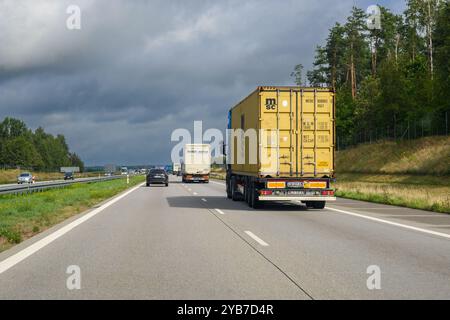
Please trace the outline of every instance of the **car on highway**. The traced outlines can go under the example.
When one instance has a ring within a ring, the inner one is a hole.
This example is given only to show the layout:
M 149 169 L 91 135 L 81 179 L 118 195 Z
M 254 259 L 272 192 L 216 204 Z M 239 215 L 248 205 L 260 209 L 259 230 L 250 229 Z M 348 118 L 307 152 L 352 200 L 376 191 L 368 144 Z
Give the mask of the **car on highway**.
M 65 172 L 64 176 L 64 180 L 74 180 L 75 178 L 74 173 L 72 172 Z
M 147 187 L 151 185 L 152 184 L 165 184 L 166 188 L 169 184 L 169 178 L 167 172 L 163 169 L 151 169 L 147 176 L 146 177 L 146 183 Z
M 24 172 L 19 175 L 17 179 L 18 184 L 28 183 L 30 184 L 35 182 L 35 176 L 28 172 Z

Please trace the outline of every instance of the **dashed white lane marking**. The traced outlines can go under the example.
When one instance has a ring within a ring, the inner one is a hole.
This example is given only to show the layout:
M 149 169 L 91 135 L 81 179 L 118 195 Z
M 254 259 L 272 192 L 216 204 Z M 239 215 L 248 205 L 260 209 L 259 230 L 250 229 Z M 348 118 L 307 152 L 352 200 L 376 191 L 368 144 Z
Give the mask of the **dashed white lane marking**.
M 188 188 L 188 191 L 192 191 L 192 189 Z
M 207 202 L 207 200 L 203 198 L 201 199 L 203 202 Z
M 74 221 L 66 225 L 47 236 L 31 245 L 19 252 L 0 262 L 0 275 L 6 271 L 27 258 L 70 231 L 93 217 L 108 207 L 122 199 L 128 195 L 141 187 L 146 183 L 142 183 L 133 188 L 99 207 L 86 214 Z
M 225 214 L 223 211 L 219 209 L 215 209 L 215 211 L 222 215 L 226 215 Z
M 193 191 L 193 195 L 198 195 L 198 193 L 194 192 Z
M 245 233 L 257 242 L 262 246 L 269 246 L 269 244 L 268 244 L 260 238 L 254 234 L 250 231 L 245 231 Z
M 348 211 L 327 207 L 326 209 L 340 213 L 349 215 L 369 220 L 387 224 L 398 227 L 416 231 L 433 235 L 450 239 L 450 234 L 440 233 L 442 232 L 437 232 L 425 229 L 412 226 L 394 222 L 377 218 L 360 214 L 355 213 Z

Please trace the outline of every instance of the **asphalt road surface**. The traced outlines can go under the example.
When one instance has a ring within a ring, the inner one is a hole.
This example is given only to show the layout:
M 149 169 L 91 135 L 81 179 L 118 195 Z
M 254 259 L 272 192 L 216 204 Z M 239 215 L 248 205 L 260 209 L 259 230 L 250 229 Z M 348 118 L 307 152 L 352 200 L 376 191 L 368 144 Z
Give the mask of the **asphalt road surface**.
M 182 184 L 178 178 L 172 178 L 171 186 L 140 186 L 86 213 L 73 218 L 5 252 L 0 255 L 0 299 L 414 299 L 450 299 L 450 216 L 422 211 L 363 202 L 340 199 L 323 210 L 307 210 L 300 204 L 271 204 L 260 210 L 252 210 L 244 203 L 226 199 L 223 182 L 213 181 L 209 184 Z M 79 283 L 80 289 L 72 288 Z

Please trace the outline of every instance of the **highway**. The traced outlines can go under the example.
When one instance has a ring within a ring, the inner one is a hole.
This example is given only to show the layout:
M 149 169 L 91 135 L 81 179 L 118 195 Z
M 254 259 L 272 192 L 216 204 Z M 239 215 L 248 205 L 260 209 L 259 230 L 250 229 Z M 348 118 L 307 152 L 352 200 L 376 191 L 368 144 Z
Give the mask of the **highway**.
M 182 184 L 178 178 L 173 177 L 170 186 L 139 186 L 123 194 L 111 202 L 106 202 L 0 254 L 0 299 L 306 299 L 450 299 L 450 216 L 423 211 L 350 200 L 340 199 L 323 210 L 307 210 L 300 204 L 271 204 L 260 210 L 249 209 L 245 203 L 226 199 L 223 182 L 213 181 L 209 184 Z M 79 266 L 81 289 L 68 290 L 68 266 Z M 368 286 L 370 266 L 377 266 L 381 272 L 379 287 L 375 288 Z

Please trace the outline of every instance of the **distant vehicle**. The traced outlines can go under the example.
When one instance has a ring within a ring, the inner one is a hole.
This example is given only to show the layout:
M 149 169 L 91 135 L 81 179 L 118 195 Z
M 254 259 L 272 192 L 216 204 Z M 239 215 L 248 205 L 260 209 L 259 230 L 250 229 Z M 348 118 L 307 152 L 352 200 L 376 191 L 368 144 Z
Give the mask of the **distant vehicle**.
M 209 144 L 186 144 L 184 148 L 184 160 L 182 164 L 182 182 L 200 182 L 209 183 L 209 179 L 211 167 L 211 153 Z
M 165 170 L 167 174 L 172 174 L 173 170 L 173 165 L 166 165 L 165 167 L 164 165 L 164 170 Z
M 73 172 L 65 172 L 64 176 L 64 180 L 73 180 L 75 179 L 74 174 Z
M 17 179 L 18 184 L 29 183 L 29 184 L 34 183 L 35 183 L 35 176 L 28 172 L 24 172 L 19 175 Z
M 165 170 L 161 169 L 151 169 L 146 178 L 146 183 L 147 187 L 151 185 L 152 184 L 165 184 L 166 188 L 169 184 L 169 179 L 168 175 Z
M 112 176 L 112 173 L 111 172 L 107 172 L 103 175 L 108 176 Z
M 336 199 L 331 183 L 335 173 L 334 159 L 335 155 L 335 94 L 332 89 L 324 88 L 282 87 L 258 87 L 253 93 L 229 111 L 228 121 L 229 136 L 226 182 L 227 197 L 235 201 L 244 200 L 253 209 L 264 202 L 276 201 L 301 202 L 308 208 L 323 209 L 327 201 L 335 201 Z M 235 139 L 231 137 L 232 130 L 250 131 L 260 130 L 261 135 L 256 134 L 254 143 L 245 143 L 245 138 Z M 248 160 L 252 154 L 256 156 L 254 161 Z M 234 154 L 237 154 L 237 159 L 232 159 Z M 265 137 L 261 134 L 271 134 Z M 243 160 L 239 164 L 239 157 Z
M 128 168 L 126 167 L 121 167 L 121 175 L 127 175 L 128 173 Z
M 104 166 L 104 172 L 106 173 L 110 173 L 111 175 L 115 173 L 117 170 L 116 165 L 112 164 L 108 164 Z
M 179 174 L 181 171 L 181 164 L 179 163 L 173 163 L 173 175 L 179 175 Z

